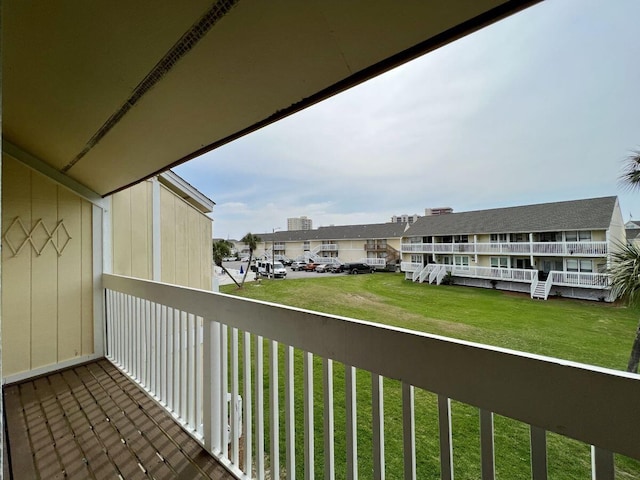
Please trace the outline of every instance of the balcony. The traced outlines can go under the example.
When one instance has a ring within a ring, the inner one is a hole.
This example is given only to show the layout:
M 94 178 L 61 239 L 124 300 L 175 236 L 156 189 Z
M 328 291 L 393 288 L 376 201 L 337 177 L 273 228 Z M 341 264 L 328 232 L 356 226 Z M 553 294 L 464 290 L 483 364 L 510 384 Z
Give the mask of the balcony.
M 333 252 L 338 251 L 338 245 L 336 244 L 322 244 L 317 247 L 319 252 L 320 250 L 321 252 L 325 251 L 329 251 Z
M 472 266 L 429 264 L 433 266 L 442 265 L 446 272 L 450 272 L 453 276 L 530 283 L 537 281 L 538 271 L 530 269 L 502 268 L 479 266 Z M 608 274 L 607 273 L 550 271 L 546 281 L 550 287 L 551 285 L 572 287 L 606 289 L 610 287 Z M 410 279 L 417 280 L 419 272 L 426 268 L 422 263 L 410 262 L 401 262 L 401 268 L 402 272 L 413 273 Z
M 387 244 L 365 244 L 364 247 L 365 251 L 370 252 L 386 252 L 387 250 Z
M 402 253 L 450 254 L 457 253 L 500 255 L 525 255 L 548 256 L 570 256 L 603 257 L 608 254 L 608 242 L 513 242 L 499 243 L 406 243 L 401 246 Z
M 277 478 L 298 468 L 306 478 L 313 478 L 316 455 L 322 458 L 326 475 L 338 467 L 347 471 L 347 478 L 356 478 L 359 457 L 373 459 L 373 478 L 385 478 L 385 410 L 393 400 L 383 394 L 389 378 L 401 382 L 400 408 L 404 434 L 401 443 L 405 478 L 415 478 L 416 454 L 414 399 L 417 392 L 431 392 L 437 397 L 441 478 L 453 478 L 454 468 L 451 400 L 475 406 L 480 426 L 481 466 L 484 478 L 494 478 L 494 451 L 493 414 L 509 417 L 525 424 L 529 429 L 532 479 L 547 478 L 547 432 L 554 432 L 592 445 L 593 479 L 614 479 L 614 452 L 639 459 L 640 412 L 631 398 L 640 398 L 640 383 L 636 375 L 354 320 L 198 290 L 105 274 L 108 358 L 170 412 L 183 428 L 238 478 Z M 356 375 L 371 378 L 371 450 L 362 451 L 357 435 Z M 344 403 L 336 404 L 333 367 L 344 369 Z M 304 418 L 303 447 L 296 447 L 295 418 Z M 314 368 L 322 367 L 322 396 L 315 395 Z M 346 425 L 335 425 L 334 408 L 345 409 Z M 336 435 L 346 435 L 345 451 L 336 452 Z M 314 433 L 322 432 L 323 446 L 315 446 Z M 316 408 L 321 409 L 323 426 L 316 424 Z M 254 473 L 249 472 L 245 465 L 253 465 Z
M 286 249 L 286 244 L 282 243 L 281 244 L 277 243 L 275 245 L 274 243 L 273 249 L 276 251 L 285 251 Z

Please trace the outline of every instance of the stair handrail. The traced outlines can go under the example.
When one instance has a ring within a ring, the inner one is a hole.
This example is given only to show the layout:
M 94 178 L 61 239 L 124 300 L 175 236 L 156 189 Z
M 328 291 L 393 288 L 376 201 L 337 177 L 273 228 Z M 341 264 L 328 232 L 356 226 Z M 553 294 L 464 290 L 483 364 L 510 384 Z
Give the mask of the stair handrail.
M 537 287 L 539 282 L 538 276 L 538 272 L 536 269 L 532 274 L 532 281 L 531 286 L 530 293 L 532 300 L 534 297 L 534 293 Z

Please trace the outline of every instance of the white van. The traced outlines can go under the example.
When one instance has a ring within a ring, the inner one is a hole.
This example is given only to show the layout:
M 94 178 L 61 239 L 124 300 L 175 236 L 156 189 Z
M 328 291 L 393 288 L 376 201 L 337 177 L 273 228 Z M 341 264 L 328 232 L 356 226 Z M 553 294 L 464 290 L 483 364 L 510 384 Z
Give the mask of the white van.
M 286 276 L 287 272 L 284 266 L 281 262 L 277 261 L 273 263 L 271 261 L 259 260 L 257 263 L 257 270 L 258 274 L 266 277 L 285 278 Z

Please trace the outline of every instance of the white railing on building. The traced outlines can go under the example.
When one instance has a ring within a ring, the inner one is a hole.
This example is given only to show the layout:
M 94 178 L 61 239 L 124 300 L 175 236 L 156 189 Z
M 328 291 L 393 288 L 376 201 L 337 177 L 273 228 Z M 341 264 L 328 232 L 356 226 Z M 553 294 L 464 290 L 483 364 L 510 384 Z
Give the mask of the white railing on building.
M 360 259 L 359 261 L 360 263 L 364 263 L 370 266 L 377 267 L 385 267 L 386 265 L 386 259 L 382 258 L 363 257 L 365 258 Z
M 640 460 L 640 411 L 631 399 L 640 398 L 640 381 L 636 375 L 360 321 L 144 280 L 105 274 L 107 353 L 109 359 L 153 396 L 238 479 L 292 477 L 296 467 L 305 472 L 305 478 L 313 479 L 316 452 L 323 452 L 326 479 L 342 461 L 348 478 L 356 478 L 358 457 L 372 456 L 374 479 L 385 477 L 385 400 L 382 378 L 402 381 L 403 452 L 405 478 L 416 478 L 416 451 L 414 404 L 415 388 L 438 395 L 441 472 L 452 480 L 456 465 L 451 438 L 451 399 L 479 408 L 482 471 L 489 472 L 494 462 L 493 413 L 528 424 L 531 438 L 532 478 L 547 478 L 546 430 L 591 444 L 593 479 L 614 480 L 614 451 Z M 356 375 L 371 375 L 372 451 L 360 451 L 357 435 Z M 333 364 L 345 365 L 346 448 L 338 454 L 335 449 Z M 313 358 L 322 358 L 323 426 L 315 425 Z M 304 451 L 295 447 L 295 416 L 304 417 Z M 302 378 L 295 382 L 296 362 L 302 361 Z M 285 432 L 284 452 L 280 452 L 279 431 Z M 279 416 L 279 399 L 284 397 L 284 419 Z M 315 446 L 313 438 L 319 433 L 323 438 L 323 446 Z M 269 404 L 269 422 L 265 422 L 265 404 Z M 242 416 L 238 402 L 227 402 L 242 397 Z M 266 372 L 269 380 L 268 390 L 262 381 Z M 304 410 L 294 407 L 302 398 Z M 284 353 L 284 364 L 280 366 L 279 353 Z
M 418 272 L 423 268 L 423 264 L 419 262 L 401 262 L 401 270 L 405 272 L 414 272 L 418 271 Z
M 401 253 L 429 253 L 433 254 L 458 253 L 507 255 L 512 254 L 520 255 L 525 254 L 547 256 L 606 256 L 608 252 L 608 243 L 604 242 L 515 242 L 475 243 L 406 243 L 401 245 Z
M 435 268 L 433 264 L 428 264 L 419 272 L 418 279 L 419 283 L 423 283 L 430 275 L 431 271 Z
M 550 271 L 549 277 L 554 285 L 563 286 L 574 286 L 605 289 L 610 287 L 609 275 L 605 273 L 575 272 L 554 271 Z
M 538 271 L 535 271 L 535 274 L 532 276 L 530 290 L 530 295 L 532 299 L 534 298 L 534 294 L 538 286 L 539 282 L 538 275 Z

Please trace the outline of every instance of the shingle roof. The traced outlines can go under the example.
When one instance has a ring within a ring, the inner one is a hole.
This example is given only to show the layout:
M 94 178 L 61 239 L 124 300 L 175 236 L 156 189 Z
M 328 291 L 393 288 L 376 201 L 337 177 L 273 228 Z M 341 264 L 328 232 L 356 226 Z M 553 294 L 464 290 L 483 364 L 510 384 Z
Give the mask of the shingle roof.
M 382 239 L 399 238 L 403 236 L 407 224 L 389 223 L 382 223 L 380 224 L 349 225 L 321 227 L 313 230 L 283 231 L 278 231 L 274 233 L 263 233 L 257 235 L 264 241 L 270 241 L 273 239 L 284 242 L 293 241 L 332 240 L 365 239 Z
M 435 216 L 425 216 L 418 219 L 403 236 L 460 235 L 491 233 L 514 233 L 547 232 L 569 230 L 584 230 L 605 229 L 609 227 L 617 200 L 615 196 L 540 204 L 455 213 Z
M 639 237 L 640 237 L 640 229 L 636 228 L 632 228 L 634 229 L 626 229 L 626 237 L 628 241 L 630 240 L 634 240 Z

